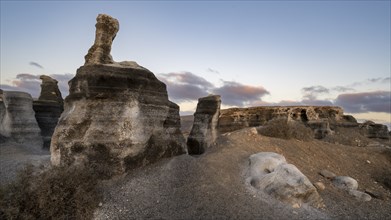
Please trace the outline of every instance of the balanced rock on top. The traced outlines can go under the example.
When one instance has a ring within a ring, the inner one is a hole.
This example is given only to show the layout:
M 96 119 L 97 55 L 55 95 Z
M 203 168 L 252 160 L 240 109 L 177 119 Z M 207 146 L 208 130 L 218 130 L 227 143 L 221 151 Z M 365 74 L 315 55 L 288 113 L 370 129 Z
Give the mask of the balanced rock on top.
M 85 65 L 102 64 L 110 64 L 114 63 L 111 55 L 110 55 L 112 43 L 116 35 L 119 30 L 119 24 L 118 20 L 108 15 L 104 14 L 99 14 L 96 20 L 97 22 L 95 26 L 96 28 L 96 32 L 95 41 L 92 47 L 89 49 L 88 53 L 85 57 Z

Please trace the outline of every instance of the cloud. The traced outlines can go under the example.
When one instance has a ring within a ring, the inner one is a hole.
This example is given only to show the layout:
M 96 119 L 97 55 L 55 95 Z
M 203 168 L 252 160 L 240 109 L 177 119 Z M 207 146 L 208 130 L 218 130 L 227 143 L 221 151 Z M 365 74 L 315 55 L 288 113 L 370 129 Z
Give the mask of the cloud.
M 33 98 L 37 98 L 40 94 L 40 90 L 41 80 L 39 79 L 39 75 L 35 75 L 27 73 L 21 73 L 16 76 L 16 79 L 12 80 L 9 85 L 5 84 L 0 84 L 0 88 L 7 91 L 21 91 L 29 93 Z M 59 88 L 61 92 L 63 97 L 67 96 L 69 92 L 68 82 L 72 77 L 73 79 L 74 75 L 69 73 L 64 73 L 66 74 L 52 74 L 48 76 L 52 77 L 58 81 Z
M 262 96 L 269 94 L 270 94 L 267 90 L 260 86 L 258 87 L 240 84 L 240 83 L 229 81 L 223 81 L 223 86 L 213 89 L 213 93 L 221 95 L 222 99 L 222 102 L 227 105 L 239 106 L 240 107 L 247 105 L 254 103 L 252 102 L 260 101 Z
M 157 77 L 167 85 L 168 94 L 170 98 L 177 102 L 189 101 L 194 100 L 198 100 L 198 98 L 208 95 L 208 91 L 214 87 L 212 83 L 209 82 L 203 78 L 196 75 L 190 72 L 179 72 L 177 73 L 158 74 Z
M 30 62 L 29 64 L 33 66 L 37 67 L 41 69 L 44 69 L 44 67 L 38 63 L 36 62 Z
M 288 100 L 284 100 L 277 102 L 263 102 L 265 101 L 253 102 L 254 106 L 330 106 L 334 105 L 331 101 L 327 100 L 311 100 L 308 99 L 299 101 Z
M 330 90 L 325 87 L 321 86 L 317 85 L 319 86 L 315 86 L 307 87 L 302 88 L 303 96 L 304 99 L 313 100 L 315 100 L 316 99 L 318 95 L 322 94 L 326 94 L 330 92 Z
M 256 101 L 260 101 L 261 97 L 269 93 L 267 90 L 260 86 L 258 87 L 240 84 L 240 83 L 228 81 L 223 81 L 223 86 L 219 87 L 215 87 L 213 84 L 201 77 L 189 72 L 178 72 L 176 73 L 158 74 L 157 77 L 167 85 L 167 88 L 170 99 L 176 102 L 197 101 L 201 97 L 211 94 L 216 94 L 221 95 L 223 104 L 237 106 L 241 106 L 248 105 Z
M 349 87 L 341 86 L 337 86 L 330 89 L 338 92 L 342 92 L 355 91 L 355 89 Z
M 219 74 L 220 74 L 220 72 L 214 69 L 210 68 L 208 68 L 207 71 L 208 72 Z
M 344 94 L 340 94 L 334 101 L 335 104 L 344 108 L 346 112 L 353 113 L 377 112 L 391 113 L 391 91 L 377 91 L 373 92 L 351 93 Z

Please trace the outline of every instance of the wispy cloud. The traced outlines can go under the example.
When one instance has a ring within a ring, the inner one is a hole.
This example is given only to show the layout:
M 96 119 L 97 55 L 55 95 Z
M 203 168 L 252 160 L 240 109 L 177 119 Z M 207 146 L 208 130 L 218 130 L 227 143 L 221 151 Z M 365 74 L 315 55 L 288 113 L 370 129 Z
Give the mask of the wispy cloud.
M 317 85 L 319 86 L 314 86 L 306 87 L 302 88 L 303 96 L 304 99 L 313 100 L 317 99 L 318 96 L 322 94 L 326 94 L 330 92 L 330 90 L 323 86 L 321 86 Z
M 32 66 L 39 67 L 37 68 L 44 69 L 44 67 L 38 63 L 36 62 L 31 61 L 29 64 Z
M 391 113 L 391 91 L 376 91 L 374 92 L 350 93 L 345 94 L 341 94 L 335 99 L 334 104 L 341 106 L 345 109 L 345 112 L 354 113 L 376 112 L 380 112 Z
M 217 70 L 210 68 L 208 68 L 207 71 L 208 72 L 219 74 L 221 73 Z
M 337 86 L 330 89 L 338 92 L 343 92 L 354 91 L 356 90 L 350 87 L 341 86 Z

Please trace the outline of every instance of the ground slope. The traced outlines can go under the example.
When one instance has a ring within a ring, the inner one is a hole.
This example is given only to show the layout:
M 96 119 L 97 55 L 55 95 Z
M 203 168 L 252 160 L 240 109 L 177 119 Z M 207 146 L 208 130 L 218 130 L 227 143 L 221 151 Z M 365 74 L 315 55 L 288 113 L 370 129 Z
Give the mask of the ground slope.
M 238 131 L 225 134 L 219 138 L 218 143 L 201 156 L 195 157 L 184 155 L 170 159 L 166 159 L 152 165 L 134 170 L 126 176 L 105 182 L 101 187 L 104 192 L 104 199 L 101 206 L 95 213 L 95 219 L 138 219 L 142 218 L 181 219 L 209 219 L 213 218 L 234 219 L 361 219 L 391 219 L 390 189 L 386 187 L 384 183 L 391 173 L 391 150 L 387 147 L 382 146 L 368 147 L 355 147 L 331 144 L 315 140 L 308 142 L 271 138 L 252 133 L 250 128 Z M 248 157 L 253 153 L 271 151 L 284 155 L 289 163 L 296 165 L 312 182 L 322 181 L 327 188 L 320 193 L 326 205 L 326 209 L 317 209 L 310 207 L 305 207 L 294 209 L 262 193 L 255 191 L 250 185 L 247 180 Z M 381 195 L 382 199 L 373 199 L 369 202 L 361 202 L 332 186 L 330 182 L 318 174 L 321 169 L 327 169 L 339 175 L 350 176 L 356 179 L 359 183 L 359 190 L 369 190 Z

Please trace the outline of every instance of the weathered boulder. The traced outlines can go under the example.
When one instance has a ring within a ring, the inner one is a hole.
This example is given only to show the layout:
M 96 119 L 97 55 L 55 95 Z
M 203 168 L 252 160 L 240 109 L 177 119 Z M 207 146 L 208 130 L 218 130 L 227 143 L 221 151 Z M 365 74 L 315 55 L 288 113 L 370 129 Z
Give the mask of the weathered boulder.
M 347 176 L 337 176 L 331 180 L 334 186 L 340 189 L 347 191 L 350 195 L 354 196 L 357 200 L 364 201 L 369 201 L 371 200 L 371 196 L 368 194 L 364 192 L 358 191 L 358 184 L 357 180 Z
M 346 176 L 337 176 L 332 179 L 332 184 L 338 188 L 348 190 L 357 190 L 358 186 L 358 182 L 354 179 L 350 177 Z
M 114 62 L 110 53 L 111 49 L 112 43 L 116 35 L 119 30 L 119 23 L 117 19 L 115 19 L 108 15 L 104 14 L 99 14 L 96 20 L 97 22 L 95 26 L 96 28 L 96 32 L 95 41 L 93 45 L 89 50 L 87 55 L 85 57 L 85 65 L 104 64 L 110 64 L 114 63 Z
M 256 154 L 250 156 L 250 182 L 252 186 L 280 200 L 288 203 L 294 207 L 300 207 L 304 204 L 309 204 L 316 207 L 323 207 L 324 204 L 315 187 L 304 174 L 302 174 L 293 164 L 287 164 L 285 158 L 281 155 L 271 152 L 264 152 Z
M 388 128 L 386 125 L 374 123 L 373 121 L 367 121 L 359 125 L 360 131 L 363 135 L 369 138 L 376 138 L 385 139 L 389 139 L 390 137 L 389 133 Z
M 115 174 L 122 173 L 130 169 L 152 163 L 161 158 L 186 153 L 186 147 L 185 140 L 180 130 L 179 106 L 169 101 L 165 84 L 157 79 L 153 73 L 134 62 L 125 62 L 109 64 L 92 64 L 86 59 L 86 64 L 78 69 L 76 75 L 69 83 L 70 87 L 69 94 L 65 100 L 65 107 L 52 138 L 51 149 L 51 161 L 53 165 L 86 165 L 100 168 L 108 169 Z M 109 18 L 106 23 L 114 27 L 107 27 L 100 31 L 113 33 L 117 28 L 118 24 Z M 98 15 L 97 29 L 100 28 L 101 15 Z M 102 33 L 104 37 L 108 33 Z
M 42 81 L 41 88 L 41 92 L 38 100 L 33 102 L 33 108 L 35 112 L 35 116 L 39 126 L 41 130 L 41 134 L 43 138 L 44 144 L 44 149 L 49 149 L 52 135 L 57 124 L 59 118 L 63 110 L 63 99 L 60 91 L 57 84 L 57 80 L 45 75 L 41 75 L 40 78 Z
M 188 152 L 190 154 L 202 154 L 210 145 L 214 143 L 217 137 L 217 128 L 221 102 L 221 97 L 218 95 L 214 95 L 210 96 L 204 97 L 198 100 L 197 108 L 194 114 L 194 122 L 190 133 L 187 140 Z
M 11 138 L 15 141 L 22 144 L 27 144 L 32 147 L 40 150 L 43 144 L 40 129 L 36 120 L 34 111 L 33 110 L 33 100 L 30 94 L 24 92 L 10 91 L 2 91 L 1 95 L 2 102 L 0 102 L 0 134 L 7 138 Z

